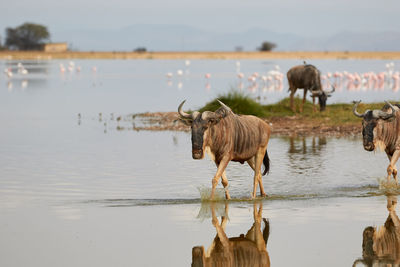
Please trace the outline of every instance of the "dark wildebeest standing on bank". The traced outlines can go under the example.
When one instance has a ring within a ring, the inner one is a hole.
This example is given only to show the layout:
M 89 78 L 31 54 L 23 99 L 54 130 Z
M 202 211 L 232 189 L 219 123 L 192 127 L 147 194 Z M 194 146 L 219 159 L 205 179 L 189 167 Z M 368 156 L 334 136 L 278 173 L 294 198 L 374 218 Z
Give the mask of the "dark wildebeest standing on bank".
M 392 174 L 394 179 L 398 184 L 396 163 L 400 155 L 400 120 L 399 105 L 394 106 L 385 100 L 386 105 L 380 110 L 368 110 L 361 114 L 357 112 L 357 108 L 361 100 L 357 102 L 354 101 L 353 113 L 358 117 L 363 118 L 362 125 L 363 145 L 365 150 L 369 151 L 373 151 L 377 148 L 385 151 L 389 159 L 390 163 L 387 169 L 387 179 L 389 182 Z
M 356 266 L 358 263 L 362 263 L 367 266 L 399 266 L 400 260 L 400 220 L 396 214 L 397 196 L 387 196 L 387 207 L 389 214 L 383 226 L 377 227 L 370 226 L 365 228 L 363 232 L 362 252 L 362 259 L 357 259 L 352 266 Z
M 252 198 L 256 198 L 257 185 L 259 184 L 261 196 L 266 196 L 262 183 L 261 168 L 263 162 L 265 167 L 264 176 L 269 170 L 269 158 L 267 152 L 267 147 L 271 132 L 271 127 L 264 121 L 254 116 L 248 115 L 237 115 L 225 104 L 218 100 L 221 106 L 216 112 L 206 111 L 201 113 L 196 111 L 191 114 L 186 113 L 181 110 L 185 100 L 178 106 L 178 112 L 182 121 L 191 126 L 192 152 L 193 159 L 203 159 L 205 150 L 217 166 L 217 171 L 212 181 L 211 199 L 213 199 L 216 186 L 222 176 L 222 185 L 224 186 L 226 198 L 231 199 L 227 188 L 228 182 L 225 172 L 225 169 L 230 161 L 234 161 L 242 163 L 247 162 L 254 171 L 254 184 Z
M 251 228 L 247 231 L 246 235 L 242 234 L 237 237 L 228 237 L 225 231 L 228 218 L 227 208 L 228 203 L 225 203 L 225 208 L 226 214 L 221 219 L 221 225 L 219 222 L 215 214 L 214 203 L 211 203 L 212 221 L 217 233 L 212 243 L 206 251 L 203 246 L 197 246 L 192 248 L 192 267 L 211 267 L 215 266 L 228 267 L 242 266 L 255 267 L 270 267 L 270 258 L 266 248 L 270 231 L 269 221 L 262 217 L 262 203 L 260 202 L 258 210 L 256 202 L 253 205 L 253 216 L 254 222 Z M 261 231 L 261 226 L 263 220 L 265 225 L 263 231 Z
M 324 111 L 326 106 L 326 102 L 328 97 L 332 95 L 329 95 L 334 92 L 335 88 L 332 86 L 332 92 L 327 92 L 323 90 L 320 75 L 320 71 L 314 66 L 309 64 L 305 64 L 292 67 L 287 73 L 287 77 L 289 85 L 290 95 L 290 104 L 292 111 L 296 112 L 294 104 L 294 95 L 297 89 L 300 88 L 304 89 L 304 94 L 302 103 L 300 107 L 300 112 L 302 112 L 305 101 L 308 89 L 311 93 L 313 101 L 313 108 L 315 112 L 315 97 L 319 98 L 320 111 Z

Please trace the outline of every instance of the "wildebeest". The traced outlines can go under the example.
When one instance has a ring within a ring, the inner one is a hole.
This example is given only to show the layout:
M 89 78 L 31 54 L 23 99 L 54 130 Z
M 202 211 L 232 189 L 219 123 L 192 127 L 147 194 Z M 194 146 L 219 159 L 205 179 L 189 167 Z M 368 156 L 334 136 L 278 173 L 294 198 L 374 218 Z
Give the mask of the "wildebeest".
M 256 202 L 253 205 L 253 216 L 254 222 L 251 228 L 247 231 L 246 235 L 242 234 L 239 236 L 230 238 L 226 235 L 225 230 L 228 218 L 227 219 L 228 213 L 226 216 L 222 216 L 220 224 L 215 214 L 213 203 L 211 204 L 212 214 L 212 221 L 217 233 L 210 247 L 205 251 L 204 246 L 197 246 L 192 248 L 192 267 L 203 267 L 222 266 L 231 267 L 238 266 L 261 267 L 270 267 L 270 259 L 266 247 L 268 241 L 270 230 L 269 221 L 262 217 L 262 203 L 259 204 L 259 209 L 257 210 Z M 265 225 L 263 231 L 261 231 L 261 226 L 263 220 Z
M 219 109 L 214 112 L 208 111 L 201 112 L 196 111 L 191 114 L 186 113 L 181 110 L 185 100 L 178 106 L 178 112 L 182 121 L 191 126 L 192 154 L 193 159 L 203 159 L 205 150 L 217 166 L 217 171 L 212 181 L 211 201 L 214 197 L 215 189 L 219 179 L 222 177 L 222 185 L 224 186 L 226 198 L 230 199 L 229 191 L 227 190 L 228 182 L 225 172 L 225 169 L 230 161 L 234 161 L 242 163 L 247 162 L 254 171 L 254 180 L 252 197 L 255 198 L 258 184 L 260 188 L 260 192 L 262 196 L 266 196 L 262 183 L 261 168 L 263 162 L 265 167 L 263 176 L 269 171 L 270 163 L 267 151 L 267 147 L 271 132 L 271 128 L 269 124 L 257 117 L 250 115 L 237 115 L 225 104 L 218 100 L 221 105 Z
M 399 105 L 394 106 L 385 100 L 386 105 L 380 110 L 366 110 L 363 114 L 357 113 L 357 108 L 361 100 L 359 101 L 354 101 L 353 112 L 357 117 L 363 118 L 362 125 L 363 145 L 365 150 L 369 151 L 373 151 L 377 148 L 385 151 L 390 163 L 387 169 L 387 179 L 389 182 L 392 174 L 394 179 L 398 184 L 396 163 L 400 155 L 400 120 Z
M 313 107 L 315 112 L 315 97 L 319 98 L 320 112 L 325 110 L 327 98 L 334 92 L 335 89 L 332 85 L 332 91 L 328 92 L 323 90 L 320 76 L 320 71 L 314 66 L 310 64 L 305 64 L 292 67 L 287 73 L 287 77 L 289 85 L 290 95 L 290 103 L 291 109 L 295 112 L 296 110 L 294 104 L 294 95 L 297 89 L 300 88 L 304 89 L 304 94 L 302 103 L 300 107 L 300 111 L 301 113 L 305 102 L 308 89 L 311 93 L 313 101 Z
M 355 261 L 353 265 L 355 267 L 358 263 L 362 263 L 367 266 L 399 266 L 400 260 L 400 220 L 397 215 L 395 210 L 397 203 L 397 196 L 387 196 L 387 207 L 389 214 L 383 226 L 377 227 L 369 226 L 364 229 L 363 234 L 362 249 L 363 253 L 362 258 Z

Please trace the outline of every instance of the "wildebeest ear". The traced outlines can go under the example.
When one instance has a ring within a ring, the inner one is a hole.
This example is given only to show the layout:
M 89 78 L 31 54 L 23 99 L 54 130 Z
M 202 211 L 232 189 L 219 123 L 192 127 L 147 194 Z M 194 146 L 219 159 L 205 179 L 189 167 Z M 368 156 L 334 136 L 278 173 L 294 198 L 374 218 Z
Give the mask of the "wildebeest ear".
M 208 119 L 208 122 L 213 125 L 218 123 L 220 120 L 220 118 L 216 117 L 217 118 L 212 118 Z
M 215 111 L 215 112 L 217 115 L 218 116 L 221 118 L 223 118 L 227 116 L 229 111 L 225 109 L 222 107 Z

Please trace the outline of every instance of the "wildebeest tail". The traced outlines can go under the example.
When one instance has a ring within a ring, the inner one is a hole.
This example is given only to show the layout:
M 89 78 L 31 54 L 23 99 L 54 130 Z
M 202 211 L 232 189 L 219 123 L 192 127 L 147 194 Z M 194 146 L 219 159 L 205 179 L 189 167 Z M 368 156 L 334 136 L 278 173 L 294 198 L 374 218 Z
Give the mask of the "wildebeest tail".
M 264 167 L 265 167 L 264 171 L 262 175 L 264 175 L 268 173 L 270 169 L 270 161 L 267 150 L 266 149 L 265 155 L 263 161 Z
M 268 219 L 262 218 L 264 222 L 265 226 L 264 227 L 263 234 L 263 238 L 266 245 L 267 245 L 268 239 L 269 239 L 270 231 L 270 226 L 269 221 Z

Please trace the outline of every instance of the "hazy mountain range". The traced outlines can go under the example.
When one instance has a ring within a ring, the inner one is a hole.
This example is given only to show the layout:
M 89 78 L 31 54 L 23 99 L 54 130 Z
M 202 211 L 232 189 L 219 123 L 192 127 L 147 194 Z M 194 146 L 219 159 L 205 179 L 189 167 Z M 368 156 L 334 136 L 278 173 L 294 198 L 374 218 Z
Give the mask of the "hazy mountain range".
M 284 51 L 294 51 L 298 50 L 309 51 L 346 51 L 398 51 L 400 47 L 400 32 L 390 32 L 386 31 L 376 32 L 342 32 L 329 36 L 319 36 L 308 38 L 290 33 L 282 33 L 261 28 L 254 28 L 240 32 L 216 32 L 201 30 L 197 28 L 183 25 L 135 25 L 115 30 L 89 30 L 85 29 L 65 30 L 52 32 L 52 42 L 67 42 L 73 50 L 88 51 L 132 51 L 139 47 L 143 47 L 150 51 L 235 51 L 238 47 L 246 51 L 255 51 L 264 40 L 278 44 L 275 50 Z

